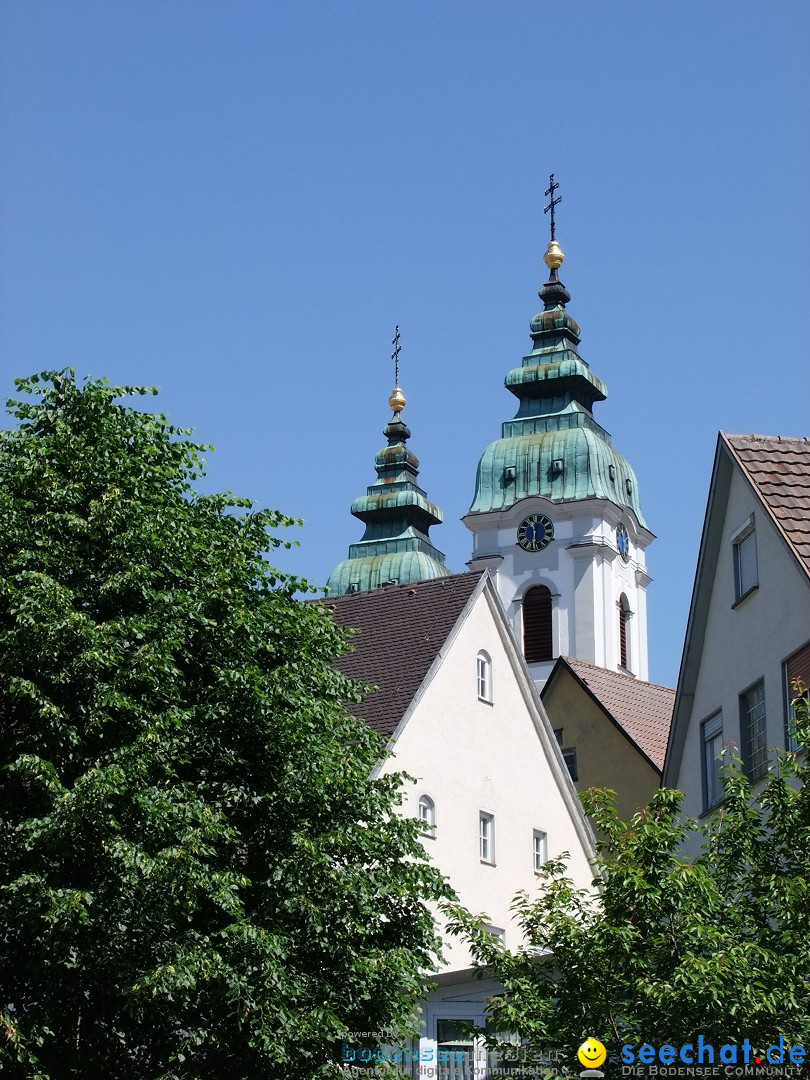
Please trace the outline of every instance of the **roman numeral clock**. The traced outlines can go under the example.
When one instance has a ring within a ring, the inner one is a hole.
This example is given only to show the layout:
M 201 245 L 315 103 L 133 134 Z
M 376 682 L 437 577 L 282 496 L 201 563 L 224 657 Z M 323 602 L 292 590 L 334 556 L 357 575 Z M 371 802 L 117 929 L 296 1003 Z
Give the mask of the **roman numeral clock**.
M 537 552 L 543 550 L 551 541 L 554 535 L 553 524 L 549 518 L 541 514 L 534 514 L 526 517 L 520 524 L 517 531 L 517 543 L 523 549 L 530 552 Z

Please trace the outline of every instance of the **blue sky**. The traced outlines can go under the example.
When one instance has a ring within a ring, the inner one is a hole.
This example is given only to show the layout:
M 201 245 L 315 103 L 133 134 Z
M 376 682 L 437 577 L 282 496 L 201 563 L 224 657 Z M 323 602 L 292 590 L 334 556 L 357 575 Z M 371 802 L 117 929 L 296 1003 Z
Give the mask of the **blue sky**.
M 515 410 L 502 378 L 527 350 L 547 235 L 543 193 L 552 170 L 562 184 L 557 233 L 567 257 L 561 274 L 583 333 L 581 353 L 610 389 L 596 416 L 637 471 L 645 514 L 658 539 L 649 550 L 651 679 L 675 684 L 717 430 L 806 435 L 810 253 L 810 7 L 805 0 L 681 2 L 466 0 L 272 3 L 255 0 L 7 0 L 0 8 L 0 127 L 4 165 L 0 186 L 0 356 L 5 397 L 15 376 L 62 365 L 117 381 L 158 384 L 162 410 L 215 446 L 207 481 L 304 519 L 299 548 L 279 559 L 286 568 L 321 582 L 362 531 L 348 505 L 371 482 L 392 383 L 389 342 L 397 322 L 403 334 L 402 379 L 423 485 L 446 515 L 433 537 L 454 569 L 463 569 L 472 545 L 460 520 L 472 500 L 477 457 Z

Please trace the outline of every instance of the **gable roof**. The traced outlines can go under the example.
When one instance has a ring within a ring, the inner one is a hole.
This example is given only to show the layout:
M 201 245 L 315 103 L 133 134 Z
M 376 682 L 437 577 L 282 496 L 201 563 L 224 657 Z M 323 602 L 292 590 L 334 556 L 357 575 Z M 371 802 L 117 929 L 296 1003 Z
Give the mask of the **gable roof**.
M 805 571 L 810 574 L 810 439 L 778 436 L 726 434 L 721 433 L 744 472 Z
M 799 568 L 810 577 L 810 439 L 779 436 L 729 434 L 719 431 L 680 667 L 675 707 L 665 762 L 663 782 L 672 786 L 677 782 L 698 679 L 712 593 L 711 587 L 723 538 L 723 529 L 734 467 L 739 468 L 774 525 Z
M 643 754 L 659 773 L 662 771 L 674 706 L 675 689 L 639 680 L 620 672 L 610 670 L 570 657 L 561 657 L 546 685 L 550 687 L 561 665 L 567 667 L 589 694 L 630 740 Z
M 326 603 L 338 624 L 359 629 L 353 640 L 354 650 L 338 660 L 337 666 L 344 674 L 379 687 L 361 703 L 350 705 L 351 712 L 388 739 L 393 734 L 456 623 L 482 579 L 484 571 L 457 574 L 429 581 L 387 587 L 330 598 Z

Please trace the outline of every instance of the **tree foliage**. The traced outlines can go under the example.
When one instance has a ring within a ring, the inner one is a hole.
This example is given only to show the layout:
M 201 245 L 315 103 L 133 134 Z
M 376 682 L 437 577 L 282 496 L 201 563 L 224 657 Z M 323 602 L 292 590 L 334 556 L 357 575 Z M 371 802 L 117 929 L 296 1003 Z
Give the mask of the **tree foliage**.
M 600 1039 L 615 1058 L 621 1045 L 647 1042 L 680 1045 L 699 1035 L 718 1044 L 747 1038 L 762 1048 L 781 1034 L 794 1043 L 810 1046 L 810 813 L 810 729 L 806 697 L 795 702 L 799 753 L 780 752 L 759 795 L 736 762 L 724 768 L 725 799 L 720 809 L 702 824 L 680 818 L 681 792 L 663 789 L 629 823 L 619 820 L 610 792 L 593 790 L 582 797 L 600 835 L 594 890 L 577 889 L 566 875 L 566 857 L 547 863 L 539 896 L 518 895 L 514 908 L 529 945 L 515 954 L 503 949 L 486 931 L 485 920 L 454 907 L 453 927 L 470 939 L 478 962 L 493 972 L 506 991 L 490 1003 L 495 1028 L 516 1033 L 537 1050 L 556 1046 L 571 1057 L 587 1035 Z M 691 831 L 701 840 L 701 855 L 690 861 L 683 856 L 683 844 Z
M 147 391 L 93 380 L 78 385 L 71 370 L 17 381 L 23 399 L 9 403 L 18 425 L 0 435 L 0 888 L 0 1072 L 11 1077 L 307 1078 L 333 1075 L 334 1042 L 351 1031 L 405 1026 L 437 950 L 433 921 L 425 903 L 445 894 L 441 879 L 425 862 L 415 823 L 396 815 L 400 777 L 368 778 L 384 750 L 377 735 L 346 713 L 344 702 L 359 700 L 359 687 L 334 671 L 333 661 L 348 645 L 321 605 L 294 599 L 301 582 L 271 569 L 264 556 L 281 542 L 270 531 L 292 520 L 231 496 L 195 494 L 203 449 L 164 419 L 119 403 L 120 398 Z

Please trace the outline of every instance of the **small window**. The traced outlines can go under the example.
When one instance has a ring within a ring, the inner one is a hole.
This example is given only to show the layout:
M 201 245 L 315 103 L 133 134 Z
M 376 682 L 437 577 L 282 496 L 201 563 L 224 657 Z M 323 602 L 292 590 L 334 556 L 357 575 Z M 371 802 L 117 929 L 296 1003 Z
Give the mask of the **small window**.
M 430 836 L 435 835 L 435 803 L 428 795 L 424 794 L 420 797 L 418 804 L 418 817 L 424 834 Z
M 748 522 L 735 532 L 732 539 L 735 581 L 735 602 L 739 601 L 758 586 L 758 577 L 756 535 L 754 524 L 754 518 L 752 514 Z
M 621 594 L 618 605 L 619 613 L 619 661 L 622 668 L 629 670 L 629 626 L 630 612 L 628 599 L 625 594 Z
M 539 585 L 528 589 L 523 600 L 523 623 L 524 653 L 527 664 L 553 659 L 552 622 L 552 599 L 550 590 L 545 586 Z
M 721 779 L 721 760 L 720 756 L 723 748 L 723 733 L 722 714 L 718 713 L 702 723 L 702 770 L 704 810 L 709 810 L 720 802 L 723 797 L 723 791 Z
M 764 776 L 767 770 L 767 747 L 766 714 L 764 690 L 764 682 L 760 681 L 740 697 L 740 715 L 742 742 L 744 751 L 743 756 L 746 774 L 754 782 Z
M 494 864 L 494 815 L 480 811 L 479 818 L 479 848 L 480 860 L 485 863 Z
M 480 651 L 477 656 L 477 695 L 480 701 L 491 703 L 493 699 L 492 694 L 492 664 L 491 659 L 486 651 Z
M 798 696 L 810 701 L 810 642 L 789 658 L 783 666 L 785 687 L 786 715 L 786 745 L 788 749 L 795 752 L 798 748 L 794 727 L 795 715 L 793 705 L 794 701 Z
M 578 779 L 577 752 L 575 747 L 564 747 L 563 742 L 563 728 L 553 730 L 554 734 L 560 747 L 565 763 L 572 781 L 576 782 Z
M 533 835 L 533 867 L 535 872 L 541 872 L 548 858 L 547 849 L 547 834 L 539 830 L 534 830 Z

